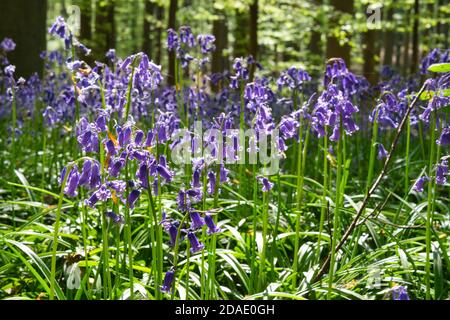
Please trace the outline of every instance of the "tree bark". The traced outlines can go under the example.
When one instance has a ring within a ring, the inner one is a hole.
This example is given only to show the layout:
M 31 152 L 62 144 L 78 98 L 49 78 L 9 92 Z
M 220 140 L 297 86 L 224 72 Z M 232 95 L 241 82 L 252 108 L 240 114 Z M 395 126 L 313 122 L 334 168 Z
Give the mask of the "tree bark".
M 236 9 L 235 18 L 236 22 L 235 23 L 234 35 L 233 54 L 234 57 L 243 57 L 247 55 L 249 51 L 248 44 L 248 37 L 247 28 L 243 27 L 249 25 L 249 16 L 247 12 L 241 12 Z
M 249 33 L 249 54 L 252 55 L 255 60 L 259 60 L 258 53 L 258 0 L 254 0 L 250 6 L 250 10 Z M 254 74 L 256 67 L 254 63 L 250 69 L 250 81 L 253 81 Z
M 6 37 L 13 39 L 16 44 L 16 49 L 8 54 L 8 61 L 16 66 L 16 76 L 20 76 L 27 77 L 37 71 L 41 76 L 43 72 L 43 61 L 40 57 L 40 53 L 46 49 L 46 40 L 47 30 L 46 26 L 47 0 L 36 0 L 32 1 L 24 0 L 0 0 L 0 42 Z
M 161 65 L 162 61 L 162 40 L 163 26 L 162 22 L 164 18 L 164 8 L 162 5 L 158 5 L 156 9 L 156 17 L 157 23 L 155 37 L 155 47 L 156 51 L 155 56 L 155 63 L 159 65 Z
M 384 33 L 384 48 L 383 65 L 392 65 L 393 59 L 394 49 L 394 45 L 396 37 L 396 36 L 395 32 L 391 29 L 386 29 Z M 393 11 L 392 7 L 388 9 L 387 14 L 387 18 L 386 16 L 387 21 L 392 21 L 393 19 Z
M 169 85 L 175 85 L 175 59 L 176 55 L 174 51 L 169 51 L 168 54 L 168 59 L 169 73 L 167 79 Z M 178 0 L 170 0 L 169 10 L 168 29 L 173 28 L 171 29 L 177 30 L 176 25 L 176 16 L 178 4 Z
M 370 29 L 364 33 L 363 37 L 364 41 L 363 48 L 363 59 L 364 57 L 363 71 L 364 75 L 369 82 L 373 85 L 377 84 L 378 78 L 378 73 L 375 72 L 376 60 L 376 56 L 378 52 L 377 48 L 377 44 L 376 44 L 378 36 L 378 31 Z M 369 14 L 366 15 L 369 17 Z
M 415 0 L 414 5 L 414 21 L 413 25 L 412 44 L 412 58 L 410 71 L 412 75 L 414 73 L 417 71 L 419 63 L 419 22 L 420 16 L 419 18 L 420 9 L 419 0 Z
M 101 61 L 105 61 L 105 53 L 111 48 L 115 48 L 116 44 L 116 34 L 115 11 L 115 0 L 106 0 L 102 1 L 96 1 L 96 10 L 95 29 L 94 40 L 97 47 L 96 48 L 94 56 Z
M 338 38 L 332 34 L 327 37 L 327 58 L 339 57 L 344 59 L 349 68 L 351 64 L 351 48 L 348 42 L 341 45 Z M 330 0 L 330 4 L 334 9 L 338 13 L 342 14 L 343 13 L 354 14 L 354 0 Z M 338 23 L 338 21 L 332 20 L 330 23 L 331 28 L 335 27 Z M 347 37 L 351 36 L 348 33 Z
M 311 36 L 308 48 L 309 52 L 314 56 L 312 60 L 314 64 L 319 64 L 323 59 L 323 45 L 321 37 L 321 33 L 320 31 L 323 26 L 321 17 L 316 14 L 314 18 L 314 24 L 312 29 Z M 313 0 L 316 9 L 316 13 L 320 11 L 319 7 L 323 5 L 323 0 Z
M 145 0 L 145 10 L 143 22 L 143 27 L 142 32 L 143 30 L 142 38 L 143 36 L 142 49 L 141 47 L 142 52 L 146 53 L 149 57 L 153 57 L 152 52 L 153 51 L 152 44 L 152 24 L 150 20 L 152 21 L 155 8 L 155 4 L 149 0 Z
M 228 27 L 225 16 L 220 16 L 219 18 L 213 21 L 213 34 L 215 37 L 215 43 L 216 49 L 212 55 L 212 73 L 220 73 L 228 68 L 227 63 L 227 58 L 224 53 L 228 46 Z

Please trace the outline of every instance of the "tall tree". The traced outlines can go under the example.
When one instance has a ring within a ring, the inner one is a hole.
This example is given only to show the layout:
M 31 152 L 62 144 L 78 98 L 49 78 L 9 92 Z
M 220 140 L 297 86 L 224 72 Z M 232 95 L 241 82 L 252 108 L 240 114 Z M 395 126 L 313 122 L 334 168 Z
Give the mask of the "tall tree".
M 155 56 L 155 62 L 159 65 L 161 65 L 162 61 L 162 38 L 163 28 L 164 10 L 164 6 L 160 4 L 158 4 L 156 8 L 156 21 L 155 42 L 155 47 L 156 51 Z
M 46 37 L 47 31 L 46 24 L 47 4 L 47 0 L 36 0 L 32 1 L 24 0 L 0 0 L 0 42 L 6 37 L 12 38 L 16 43 L 16 49 L 8 54 L 9 61 L 16 66 L 16 75 L 26 77 L 37 71 L 42 76 L 43 68 L 43 62 L 39 54 L 46 49 Z
M 249 28 L 249 54 L 253 56 L 254 59 L 259 59 L 258 54 L 258 0 L 254 0 L 251 4 L 249 9 L 250 13 Z M 253 64 L 250 69 L 250 80 L 252 81 L 254 76 L 255 68 L 255 64 Z
M 92 17 L 92 4 L 90 0 L 78 0 L 76 3 L 80 9 L 80 27 L 79 40 L 86 46 L 90 47 L 92 43 L 92 25 L 91 21 Z M 91 65 L 94 61 L 92 55 L 90 56 L 81 56 L 81 59 L 87 62 Z
M 154 20 L 153 13 L 154 15 L 155 5 L 152 1 L 148 0 L 145 0 L 145 6 L 143 24 L 143 34 L 142 51 L 148 55 L 148 56 L 153 57 L 152 52 L 153 48 L 152 47 L 152 37 L 151 39 L 152 31 L 152 21 Z
M 176 0 L 170 0 L 169 9 L 168 26 L 169 30 L 170 28 L 175 30 L 177 29 L 176 24 L 176 16 L 178 8 L 178 1 Z M 170 85 L 175 85 L 175 58 L 176 56 L 174 51 L 169 51 L 168 55 L 168 59 L 169 73 L 167 78 L 169 86 Z
M 363 35 L 363 60 L 364 58 L 363 71 L 364 75 L 371 84 L 374 85 L 378 82 L 378 73 L 375 72 L 376 61 L 376 57 L 378 53 L 377 47 L 378 31 L 368 25 L 368 29 Z M 370 17 L 372 13 L 366 13 L 366 18 Z
M 420 9 L 420 5 L 419 0 L 415 0 L 414 5 L 414 11 L 412 41 L 412 58 L 410 70 L 411 73 L 415 73 L 417 71 L 419 63 L 419 23 L 420 15 L 419 17 Z
M 225 71 L 229 67 L 227 63 L 228 59 L 224 53 L 228 46 L 228 26 L 225 15 L 221 13 L 218 13 L 218 18 L 213 21 L 213 34 L 215 37 L 215 43 L 216 49 L 212 55 L 212 73 L 219 73 Z
M 104 0 L 96 2 L 95 30 L 94 36 L 94 40 L 96 48 L 95 53 L 94 53 L 97 59 L 103 61 L 105 60 L 105 53 L 111 48 L 115 48 L 116 44 L 116 34 L 115 11 L 115 4 L 116 0 Z
M 327 58 L 338 57 L 343 58 L 349 67 L 351 63 L 351 47 L 348 41 L 344 44 L 340 44 L 340 37 L 333 32 L 330 32 L 327 39 Z M 354 0 L 330 0 L 330 4 L 334 10 L 333 10 L 332 14 L 332 18 L 329 22 L 331 28 L 339 27 L 339 18 L 343 13 L 352 14 L 354 13 Z M 349 37 L 349 34 L 346 35 Z
M 323 2 L 322 0 L 313 0 L 314 8 L 313 29 L 312 27 L 310 41 L 308 46 L 308 50 L 312 55 L 312 61 L 314 66 L 320 65 L 323 60 L 323 56 L 324 52 L 322 37 L 320 32 L 323 26 L 323 12 L 321 9 Z
M 392 22 L 393 20 L 393 10 L 392 6 L 389 8 L 387 12 L 386 19 L 384 25 L 387 27 L 385 27 L 383 45 L 384 49 L 383 61 L 383 65 L 392 65 L 393 59 L 394 49 L 394 45 L 396 37 L 396 34 L 393 29 L 387 22 Z
M 248 55 L 248 42 L 249 44 L 247 28 L 242 26 L 249 26 L 249 16 L 248 12 L 244 11 L 236 10 L 235 13 L 235 27 L 233 33 L 234 37 L 233 50 L 233 57 L 243 57 Z

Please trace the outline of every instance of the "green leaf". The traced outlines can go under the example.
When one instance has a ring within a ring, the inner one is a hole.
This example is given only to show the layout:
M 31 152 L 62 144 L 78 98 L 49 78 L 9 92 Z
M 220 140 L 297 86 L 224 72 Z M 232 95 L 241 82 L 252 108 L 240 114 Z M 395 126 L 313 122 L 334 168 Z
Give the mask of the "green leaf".
M 428 67 L 428 71 L 432 72 L 443 73 L 450 72 L 450 63 L 440 63 L 436 64 L 433 64 Z
M 435 91 L 431 91 L 427 90 L 422 93 L 419 98 L 421 99 L 419 100 L 430 100 L 436 93 Z M 450 96 L 450 89 L 439 90 L 439 94 L 441 94 L 446 97 Z

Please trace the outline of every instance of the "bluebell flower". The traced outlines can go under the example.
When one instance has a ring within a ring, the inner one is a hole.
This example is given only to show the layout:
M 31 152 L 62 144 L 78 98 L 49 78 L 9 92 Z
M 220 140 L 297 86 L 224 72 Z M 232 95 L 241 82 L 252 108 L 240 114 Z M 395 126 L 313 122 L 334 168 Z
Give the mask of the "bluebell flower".
M 425 182 L 431 181 L 430 180 L 430 178 L 426 176 L 422 176 L 416 181 L 413 187 L 413 190 L 420 193 L 424 191 L 424 186 Z
M 273 188 L 274 184 L 275 183 L 270 182 L 268 178 L 260 176 L 258 176 L 257 179 L 261 184 L 262 182 L 262 190 L 263 192 L 267 192 L 271 190 Z
M 206 213 L 204 220 L 208 228 L 208 234 L 212 234 L 220 232 L 221 230 L 220 228 L 216 226 L 211 215 L 207 214 Z
M 188 238 L 190 242 L 191 247 L 190 250 L 192 254 L 193 254 L 204 249 L 204 244 L 200 243 L 198 239 L 194 233 L 192 232 L 188 232 Z
M 447 177 L 449 174 L 448 161 L 446 160 L 442 160 L 441 163 L 437 164 L 436 171 L 436 183 L 439 185 L 445 185 L 447 182 Z
M 117 224 L 121 224 L 124 223 L 124 219 L 122 215 L 114 213 L 113 211 L 107 211 L 106 214 L 106 216 L 110 218 L 113 222 Z
M 138 190 L 136 189 L 131 191 L 128 197 L 128 201 L 127 202 L 130 209 L 133 209 L 135 204 L 135 203 L 140 195 L 141 192 Z
M 407 288 L 403 286 L 397 286 L 393 288 L 392 289 L 392 299 L 395 300 L 410 300 L 409 296 L 407 292 Z
M 379 161 L 380 160 L 386 158 L 388 155 L 388 153 L 384 147 L 382 143 L 378 143 L 378 153 L 377 157 Z
M 195 230 L 198 229 L 202 228 L 202 227 L 205 223 L 203 219 L 201 218 L 200 214 L 196 211 L 191 211 L 190 214 L 191 222 L 192 220 L 191 228 Z

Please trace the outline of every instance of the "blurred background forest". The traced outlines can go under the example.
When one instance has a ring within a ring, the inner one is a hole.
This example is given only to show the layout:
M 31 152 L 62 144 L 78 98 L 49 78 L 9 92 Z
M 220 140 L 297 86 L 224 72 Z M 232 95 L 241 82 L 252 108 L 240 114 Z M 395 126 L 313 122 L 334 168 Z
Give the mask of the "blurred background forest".
M 171 73 L 166 45 L 166 29 L 189 25 L 195 34 L 214 34 L 217 49 L 212 55 L 211 72 L 221 72 L 228 69 L 234 57 L 253 55 L 264 67 L 261 74 L 276 73 L 292 65 L 304 68 L 312 74 L 318 74 L 329 57 L 343 57 L 354 72 L 364 75 L 371 82 L 376 82 L 381 65 L 392 65 L 403 74 L 416 73 L 421 58 L 433 48 L 449 48 L 450 0 L 409 0 L 387 1 L 355 0 L 129 0 L 0 0 L 0 38 L 11 37 L 17 42 L 17 48 L 10 56 L 11 63 L 16 64 L 18 75 L 26 76 L 35 71 L 42 70 L 42 62 L 39 57 L 41 50 L 56 50 L 63 44 L 47 35 L 47 29 L 60 14 L 73 26 L 74 32 L 82 43 L 92 49 L 92 55 L 84 58 L 89 63 L 105 60 L 105 52 L 110 48 L 115 48 L 117 56 L 122 57 L 141 51 L 147 53 L 156 64 L 161 64 L 165 73 Z

